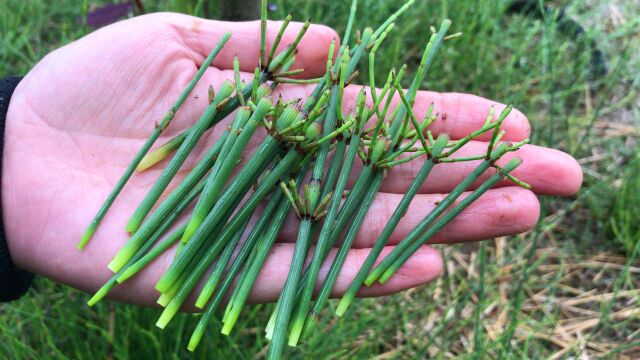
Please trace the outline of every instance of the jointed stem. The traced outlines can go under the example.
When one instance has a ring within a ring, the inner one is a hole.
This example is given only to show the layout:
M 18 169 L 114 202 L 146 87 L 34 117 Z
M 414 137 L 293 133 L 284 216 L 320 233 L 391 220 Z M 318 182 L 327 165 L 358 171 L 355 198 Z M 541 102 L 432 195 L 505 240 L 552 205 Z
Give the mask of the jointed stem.
M 279 359 L 288 333 L 289 325 L 289 320 L 294 304 L 294 298 L 312 237 L 312 221 L 301 221 L 298 234 L 298 238 L 290 266 L 290 270 L 288 276 L 281 294 L 281 301 L 278 303 L 276 321 L 270 348 L 267 359 Z
M 272 61 L 278 46 L 286 29 L 292 18 L 292 14 L 288 14 L 285 19 L 271 47 L 270 51 L 266 64 L 267 67 Z
M 507 151 L 506 146 L 502 146 L 495 150 L 490 159 L 482 162 L 442 200 L 438 204 L 405 238 L 397 247 L 407 246 L 424 233 L 430 225 L 436 221 L 438 217 L 444 213 L 448 207 L 452 205 L 460 195 L 470 187 L 476 180 L 482 176 L 489 167 Z M 360 277 L 366 277 L 365 284 L 370 285 L 380 277 L 385 269 L 381 266 L 379 266 L 367 276 L 373 266 L 363 266 L 360 272 Z M 377 256 L 370 261 L 372 265 Z M 356 279 L 360 278 L 356 275 Z
M 403 133 L 401 130 L 405 117 L 412 106 L 419 87 L 432 63 L 436 53 L 451 23 L 447 18 L 442 23 L 440 30 L 437 34 L 433 34 L 424 52 L 417 72 L 407 93 L 407 101 L 397 108 L 395 112 L 395 116 L 389 130 L 391 138 L 391 147 L 390 151 L 392 152 L 399 146 Z M 347 290 L 342 299 L 336 312 L 339 316 L 343 315 L 347 308 L 351 304 L 367 274 L 360 271 Z M 375 260 L 372 253 L 367 258 L 363 267 L 372 266 Z M 382 171 L 377 170 L 374 175 L 374 184 L 375 182 L 375 177 L 383 177 Z M 369 155 L 371 158 L 375 154 L 373 150 Z M 377 159 L 372 159 L 372 161 L 380 161 Z
M 169 288 L 184 269 L 190 258 L 198 252 L 212 230 L 222 225 L 226 218 L 227 211 L 235 208 L 246 192 L 242 190 L 250 187 L 258 176 L 277 154 L 278 142 L 269 136 L 261 147 L 255 152 L 253 157 L 224 191 L 214 207 L 209 213 L 200 226 L 178 256 L 170 266 L 155 287 L 160 291 L 164 291 Z
M 421 236 L 416 240 L 412 242 L 401 242 L 383 261 L 376 269 L 376 273 L 383 273 L 378 281 L 385 283 L 408 259 L 414 253 L 423 245 L 427 242 L 448 223 L 467 207 L 499 181 L 503 179 L 506 175 L 521 164 L 521 159 L 515 157 L 509 163 L 499 170 L 479 187 L 455 206 L 440 219 Z
M 237 233 L 233 237 L 231 241 L 229 241 L 224 250 L 217 261 L 215 266 L 203 288 L 195 302 L 195 307 L 202 309 L 213 294 L 232 255 L 242 237 L 248 223 L 246 222 Z
M 254 249 L 254 256 L 247 264 L 241 278 L 227 307 L 223 320 L 224 324 L 221 333 L 227 335 L 230 333 L 237 320 L 241 311 L 244 306 L 253 286 L 262 267 L 267 258 L 280 230 L 284 223 L 291 208 L 291 203 L 283 199 L 274 214 L 271 222 L 262 236 Z M 306 173 L 306 165 L 298 175 L 296 184 L 300 185 Z
M 368 188 L 361 205 L 355 215 L 353 221 L 350 225 L 344 238 L 341 246 L 333 261 L 326 279 L 317 298 L 312 311 L 308 319 L 309 323 L 304 330 L 307 335 L 315 325 L 317 315 L 326 304 L 347 256 L 353 242 L 375 197 L 383 179 L 382 177 L 374 177 Z
M 176 242 L 181 237 L 184 226 L 180 228 L 169 236 L 156 247 L 152 249 L 153 246 L 171 225 L 175 220 L 202 190 L 201 186 L 197 186 L 187 195 L 170 215 L 166 218 L 161 226 L 155 233 L 134 255 L 128 262 L 124 264 L 123 268 L 111 277 L 94 295 L 88 302 L 89 306 L 92 306 L 103 298 L 119 283 L 123 282 L 124 279 L 132 276 Z
M 120 270 L 130 257 L 148 238 L 153 235 L 165 220 L 166 216 L 172 212 L 177 205 L 181 202 L 183 198 L 206 174 L 216 162 L 220 151 L 228 133 L 224 133 L 219 140 L 207 153 L 204 157 L 174 190 L 158 207 L 149 217 L 147 221 L 133 235 L 125 245 L 116 255 L 108 266 L 112 271 L 116 272 Z
M 202 195 L 196 205 L 187 226 L 183 240 L 184 243 L 189 239 L 200 225 L 208 213 L 214 205 L 224 185 L 228 180 L 242 153 L 245 149 L 255 130 L 258 128 L 267 112 L 271 109 L 271 101 L 264 98 L 259 101 L 253 114 L 249 117 L 248 110 L 241 109 L 238 113 L 239 122 L 234 124 L 220 155 L 225 157 L 215 165 L 211 173 L 206 181 L 206 185 Z M 241 118 L 246 115 L 247 121 Z
M 82 249 L 88 243 L 102 220 L 117 197 L 133 173 L 139 165 L 151 147 L 159 137 L 161 133 L 169 124 L 175 116 L 175 115 L 213 60 L 224 46 L 232 34 L 228 32 L 226 32 L 216 46 L 209 55 L 203 62 L 200 68 L 178 98 L 176 102 L 167 113 L 163 119 L 159 122 L 153 132 L 143 145 L 127 168 L 122 176 L 116 184 L 100 209 L 83 235 L 80 241 L 77 245 L 77 249 Z
M 232 264 L 216 293 L 199 320 L 198 324 L 191 337 L 188 346 L 188 351 L 194 351 L 201 339 L 205 329 L 214 313 L 222 301 L 223 298 L 232 284 L 236 276 L 254 248 L 256 243 L 262 236 L 263 231 L 272 219 L 282 202 L 282 192 L 277 189 L 256 224 L 253 226 L 252 230 Z M 205 302 L 209 300 L 204 298 L 205 296 L 201 293 L 198 298 Z
M 136 231 L 142 222 L 175 175 L 206 130 L 212 125 L 216 115 L 224 101 L 230 96 L 233 90 L 233 85 L 225 81 L 219 90 L 213 103 L 209 105 L 194 127 L 192 127 L 184 141 L 176 153 L 146 196 L 134 213 L 125 229 L 131 233 Z
M 260 52 L 260 56 L 259 63 L 262 68 L 265 60 L 266 40 L 267 15 L 267 0 L 262 0 L 261 5 L 261 31 Z
M 280 358 L 288 332 L 290 315 L 295 305 L 295 295 L 309 248 L 310 243 L 313 237 L 312 225 L 317 220 L 310 215 L 317 212 L 318 202 L 321 196 L 320 182 L 323 178 L 325 165 L 330 145 L 327 141 L 320 145 L 317 153 L 312 178 L 308 186 L 309 191 L 305 198 L 307 212 L 300 222 L 298 237 L 288 275 L 281 295 L 281 299 L 278 303 L 274 331 L 272 340 L 268 355 L 269 360 Z M 345 84 L 349 59 L 349 53 L 346 49 L 342 55 L 340 63 L 340 78 L 338 84 L 334 84 L 331 90 L 331 97 L 327 116 L 324 122 L 323 137 L 327 138 L 332 134 L 338 120 L 342 118 L 341 105 L 342 92 Z
M 364 107 L 364 101 L 365 93 L 361 92 L 357 105 L 360 110 L 359 118 L 360 121 L 355 130 L 355 134 L 349 138 L 349 145 L 347 153 L 341 167 L 340 166 L 342 159 L 336 158 L 344 153 L 344 149 L 346 146 L 346 138 L 341 139 L 336 146 L 332 168 L 340 169 L 339 176 L 331 198 L 329 208 L 319 236 L 316 248 L 305 278 L 302 282 L 302 291 L 299 298 L 300 299 L 293 319 L 289 341 L 289 345 L 295 346 L 297 343 L 301 334 L 309 308 L 315 285 L 315 280 L 318 276 L 319 271 L 328 251 L 332 244 L 330 244 L 331 236 L 334 224 L 342 198 L 342 194 L 346 187 L 347 183 L 361 140 L 362 129 L 365 121 L 362 117 L 362 111 Z M 331 168 L 326 178 L 330 178 Z M 323 190 L 323 194 L 329 192 Z

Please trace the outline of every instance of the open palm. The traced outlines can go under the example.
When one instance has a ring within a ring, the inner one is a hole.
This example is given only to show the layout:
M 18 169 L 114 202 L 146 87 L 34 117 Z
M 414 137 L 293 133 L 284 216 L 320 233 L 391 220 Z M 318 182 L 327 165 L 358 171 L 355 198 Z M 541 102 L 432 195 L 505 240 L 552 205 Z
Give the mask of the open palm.
M 138 17 L 106 27 L 49 54 L 21 81 L 12 98 L 7 118 L 3 164 L 2 193 L 5 230 L 14 262 L 22 268 L 87 291 L 93 291 L 112 275 L 105 266 L 128 238 L 124 225 L 160 173 L 157 168 L 135 175 L 120 196 L 85 250 L 76 250 L 75 245 L 97 210 L 159 119 L 167 111 L 196 71 L 200 64 L 225 31 L 232 31 L 231 40 L 215 60 L 163 135 L 168 138 L 194 123 L 207 105 L 207 87 L 232 78 L 232 58 L 237 54 L 243 71 L 251 72 L 257 63 L 260 38 L 260 22 L 234 23 L 210 21 L 177 14 L 162 13 Z M 505 184 L 489 191 L 445 228 L 437 237 L 436 242 L 445 243 L 478 240 L 527 231 L 537 222 L 540 207 L 533 192 Z M 348 257 L 335 289 L 338 295 L 350 282 L 420 166 L 418 160 L 390 170 Z M 571 157 L 559 151 L 533 146 L 526 146 L 514 154 L 525 160 L 515 175 L 532 184 L 538 194 L 569 195 L 577 191 L 582 179 L 580 167 Z M 415 113 L 422 116 L 431 102 L 441 115 L 431 128 L 434 133 L 447 132 L 453 138 L 459 138 L 480 127 L 492 105 L 499 109 L 504 105 L 466 94 L 421 92 L 416 99 Z M 391 238 L 391 245 L 402 239 L 474 166 L 473 162 L 437 165 Z M 297 219 L 290 217 L 252 292 L 251 301 L 260 302 L 275 300 L 285 280 L 297 232 Z M 438 275 L 442 265 L 438 252 L 425 245 L 388 283 L 361 290 L 364 296 L 387 294 L 428 282 Z M 294 68 L 303 68 L 307 77 L 323 74 L 329 43 L 338 36 L 328 27 L 313 25 L 301 43 Z M 152 287 L 174 256 L 167 253 L 130 281 L 114 290 L 113 298 L 143 304 L 154 304 L 158 294 Z M 521 140 L 529 135 L 529 122 L 520 112 L 514 111 L 504 124 L 507 140 Z M 222 124 L 214 128 L 194 151 L 183 167 L 186 172 L 225 128 Z M 299 85 L 276 88 L 284 98 L 304 98 L 312 87 Z M 487 144 L 475 140 L 464 147 L 458 155 L 481 153 Z M 345 108 L 352 108 L 358 88 L 350 85 L 345 94 Z M 301 25 L 293 23 L 285 34 L 282 45 L 290 43 Z M 279 25 L 269 22 L 268 39 L 273 40 Z M 248 148 L 254 149 L 264 134 L 257 132 Z M 172 186 L 184 176 L 179 172 Z

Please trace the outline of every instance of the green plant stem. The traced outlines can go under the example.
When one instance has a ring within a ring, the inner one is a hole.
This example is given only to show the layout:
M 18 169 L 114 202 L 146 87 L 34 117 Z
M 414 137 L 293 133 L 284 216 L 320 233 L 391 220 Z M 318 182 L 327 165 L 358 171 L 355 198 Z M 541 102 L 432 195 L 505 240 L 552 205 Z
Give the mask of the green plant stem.
M 272 216 L 280 205 L 283 198 L 281 189 L 277 189 L 267 206 L 254 226 L 252 230 L 232 264 L 213 298 L 202 315 L 190 339 L 187 347 L 189 351 L 194 351 L 198 345 L 211 318 L 223 299 L 228 290 L 232 284 L 237 274 L 247 259 L 257 241 L 261 238 L 263 231 L 272 219 Z M 198 298 L 206 304 L 209 298 L 201 293 Z
M 451 24 L 450 19 L 445 19 L 442 23 L 438 33 L 432 35 L 424 51 L 420 64 L 406 96 L 409 106 L 413 106 L 418 89 L 422 83 L 432 63 L 446 33 Z M 369 270 L 363 271 L 364 267 L 370 269 L 376 260 L 370 252 L 362 267 L 340 301 L 338 309 L 336 313 L 340 316 L 344 313 L 355 297 Z M 392 140 L 390 152 L 393 152 L 399 146 L 401 138 L 401 133 L 400 129 L 409 109 L 406 108 L 407 104 L 403 103 L 397 108 L 394 119 L 389 130 Z M 374 176 L 380 177 L 384 175 L 378 170 Z M 368 164 L 365 169 L 371 166 Z
M 497 158 L 495 155 L 492 159 L 483 161 L 441 201 L 438 204 L 405 238 L 398 246 L 402 249 L 413 242 L 441 215 L 446 211 L 448 207 L 455 202 L 457 198 L 472 185 L 491 165 Z M 369 286 L 380 277 L 385 269 L 381 264 L 368 276 L 365 282 Z M 386 260 L 389 262 L 392 260 Z
M 214 291 L 219 282 L 222 275 L 234 251 L 238 245 L 247 226 L 248 222 L 247 221 L 233 237 L 231 241 L 227 244 L 219 258 L 212 272 L 195 302 L 195 307 L 202 309 L 206 304 L 206 303 L 213 294 Z
M 259 64 L 261 67 L 264 66 L 266 46 L 266 39 L 267 17 L 267 0 L 261 0 L 261 16 L 260 49 L 260 53 Z
M 88 301 L 87 303 L 89 306 L 93 306 L 101 300 L 118 284 L 117 279 L 128 266 L 133 263 L 139 259 L 148 251 L 152 248 L 153 244 L 149 242 L 146 244 L 136 252 L 129 262 L 125 265 L 121 271 L 115 274 L 100 287 Z M 172 237 L 176 237 L 176 234 L 173 234 Z
M 423 234 L 437 219 L 441 215 L 481 176 L 482 176 L 489 167 L 500 157 L 504 154 L 503 150 L 504 146 L 498 151 L 494 152 L 493 156 L 488 160 L 483 161 L 442 200 L 438 204 L 402 241 L 399 246 L 401 247 L 409 245 Z M 369 274 L 371 270 L 374 261 L 378 258 L 379 253 L 369 261 L 366 266 L 361 268 L 356 279 L 360 276 L 366 276 L 365 284 L 370 285 L 374 283 L 382 274 L 385 269 L 381 263 L 375 270 Z
M 361 127 L 358 132 L 349 138 L 349 147 L 344 160 L 340 169 L 339 175 L 331 200 L 317 243 L 313 256 L 307 271 L 306 281 L 303 281 L 302 292 L 299 298 L 299 303 L 292 323 L 289 344 L 295 347 L 300 337 L 301 331 L 305 321 L 315 286 L 315 279 L 317 279 L 322 264 L 331 246 L 331 236 L 334 225 L 342 199 L 342 195 L 346 187 L 361 140 L 360 136 L 362 131 Z M 336 152 L 339 152 L 338 146 L 346 146 L 347 139 L 342 139 L 336 146 Z
M 374 177 L 366 193 L 361 205 L 355 215 L 353 221 L 350 225 L 339 249 L 331 265 L 329 272 L 317 297 L 308 320 L 311 324 L 305 325 L 309 327 L 303 331 L 308 335 L 313 327 L 314 329 L 319 313 L 326 304 L 350 249 L 355 238 L 361 226 L 383 180 L 383 177 Z
M 162 132 L 170 123 L 179 109 L 216 56 L 230 38 L 231 33 L 227 31 L 209 55 L 203 62 L 200 68 L 178 98 L 175 103 L 160 122 L 158 123 L 153 132 L 145 142 L 126 169 L 124 173 L 115 186 L 99 210 L 77 245 L 78 250 L 84 248 L 95 232 L 98 226 L 121 191 L 133 173 Z
M 183 198 L 206 174 L 214 165 L 228 132 L 225 132 L 216 143 L 176 188 L 158 207 L 149 217 L 147 221 L 135 232 L 125 245 L 121 248 L 112 261 L 108 264 L 108 268 L 115 272 L 119 271 L 128 260 L 147 239 L 152 236 L 170 213 L 180 202 Z
M 151 262 L 167 250 L 179 240 L 183 233 L 186 226 L 183 224 L 170 236 L 144 255 L 143 257 L 136 261 L 130 266 L 120 272 L 120 276 L 117 277 L 117 282 L 121 284 L 136 274 Z M 160 230 L 157 234 L 164 233 L 164 230 Z
M 454 153 L 463 146 L 478 136 L 490 130 L 494 129 L 498 129 L 504 120 L 512 110 L 512 106 L 508 106 L 501 114 L 499 119 L 495 122 L 490 122 L 491 119 L 489 118 L 486 124 L 481 128 L 469 134 L 463 138 L 456 141 L 453 147 L 449 148 L 445 153 L 444 151 L 441 157 L 446 158 L 450 157 Z M 452 161 L 457 161 L 454 159 L 446 159 Z M 495 141 L 495 137 L 492 135 L 493 140 Z
M 193 188 L 169 216 L 164 219 L 164 222 L 146 242 L 149 243 L 155 244 L 158 240 L 169 228 L 174 222 L 201 192 L 204 186 L 205 185 L 201 182 Z M 118 283 L 122 283 L 134 275 L 150 262 L 156 258 L 175 242 L 172 237 L 162 242 L 159 246 L 150 251 L 142 258 L 138 260 L 126 269 L 117 279 Z M 186 226 L 183 224 L 174 234 L 178 232 L 182 235 Z
M 290 150 L 284 158 L 278 162 L 276 166 L 261 180 L 257 189 L 242 207 L 231 222 L 225 226 L 222 237 L 231 238 L 227 234 L 233 234 L 237 229 L 253 212 L 260 202 L 271 190 L 279 179 L 297 165 L 303 160 L 303 155 L 295 150 Z M 208 234 L 220 224 L 219 212 L 213 209 L 207 217 L 201 226 L 187 244 L 179 256 L 172 264 L 157 284 L 156 287 L 160 292 L 169 287 L 173 282 L 178 274 L 183 271 L 183 264 L 195 254 L 201 247 Z M 214 247 L 209 250 L 208 254 L 218 255 L 215 250 L 219 250 L 226 243 L 219 238 Z
M 358 0 L 352 0 L 350 8 L 350 11 L 346 26 L 345 31 L 342 37 L 343 44 L 342 44 L 340 49 L 337 55 L 338 57 L 342 56 L 342 53 L 345 49 L 347 45 L 351 36 L 352 29 L 356 14 Z
M 290 22 L 292 18 L 292 14 L 288 14 L 283 22 L 277 35 L 274 40 L 274 41 L 271 46 L 270 52 L 267 60 L 266 65 L 269 66 L 273 59 L 278 46 L 281 41 L 283 35 L 285 30 Z
M 295 301 L 295 293 L 309 248 L 312 231 L 312 222 L 308 220 L 300 222 L 298 237 L 289 269 L 290 269 L 281 294 L 282 301 L 278 307 L 273 336 L 267 357 L 267 359 L 277 359 L 281 358 L 282 353 L 289 327 L 289 320 Z
M 224 185 L 227 181 L 233 170 L 255 131 L 260 124 L 271 107 L 271 100 L 261 99 L 251 117 L 247 115 L 248 121 L 241 121 L 232 128 L 223 148 L 221 152 L 223 157 L 221 161 L 217 162 L 206 180 L 206 184 L 202 195 L 199 199 L 193 211 L 184 234 L 182 241 L 186 243 L 204 219 L 215 203 Z M 243 114 L 242 110 L 237 114 Z
M 184 140 L 185 136 L 176 136 L 155 150 L 150 152 L 146 154 L 137 167 L 135 171 L 142 172 L 153 166 L 161 161 L 169 155 L 178 149 Z
M 209 248 L 204 248 L 203 250 L 195 254 L 188 262 L 184 270 L 168 290 L 163 292 L 161 297 L 158 301 L 163 307 L 167 307 L 172 304 L 169 310 L 164 309 L 169 313 L 173 312 L 173 315 L 167 316 L 166 318 L 168 322 L 186 299 L 186 296 L 190 295 L 189 286 L 192 290 L 207 269 L 201 269 L 202 272 L 193 284 L 192 274 L 200 267 L 202 261 L 208 254 Z M 209 246 L 217 241 L 222 230 L 221 228 L 215 228 L 209 234 L 205 245 Z M 225 216 L 227 217 L 231 216 L 232 211 L 228 211 Z M 165 296 L 165 302 L 161 304 L 160 300 Z
M 312 177 L 308 186 L 317 190 L 311 192 L 314 199 L 306 199 L 311 204 L 306 204 L 309 212 L 300 221 L 298 236 L 290 269 L 281 294 L 281 299 L 278 303 L 274 334 L 267 357 L 271 359 L 280 357 L 283 349 L 288 329 L 290 315 L 295 305 L 295 292 L 297 288 L 313 235 L 312 225 L 315 221 L 311 217 L 315 211 L 320 192 L 319 185 L 323 178 L 325 165 L 328 155 L 330 146 L 329 141 L 321 144 L 317 152 Z M 340 85 L 335 84 L 332 86 L 330 103 L 324 123 L 322 136 L 327 136 L 335 129 L 340 109 Z M 345 51 L 345 55 L 342 59 L 341 74 L 341 86 L 344 87 L 344 83 L 349 52 Z M 325 184 L 332 183 L 327 186 L 332 187 L 333 179 L 326 179 Z M 343 153 L 345 147 L 341 147 Z M 334 162 L 340 160 L 334 158 Z
M 180 289 L 181 285 L 185 282 L 187 277 L 187 273 L 183 273 L 180 278 L 179 281 L 174 284 L 168 291 L 161 293 L 156 302 L 159 305 L 166 308 L 168 305 L 176 295 Z
M 353 217 L 353 214 L 361 203 L 363 194 L 368 187 L 368 183 L 373 170 L 369 167 L 365 167 L 352 189 L 349 193 L 345 202 L 332 225 L 328 226 L 328 231 L 330 234 L 325 241 L 326 245 L 322 248 L 316 247 L 318 254 L 313 256 L 319 258 L 320 266 L 327 256 L 331 248 L 339 238 L 342 232 L 345 227 Z M 311 277 L 309 271 L 305 271 L 299 292 L 302 294 L 303 289 L 308 286 L 315 287 L 315 279 Z M 275 325 L 275 317 L 277 313 L 278 304 L 271 316 L 270 323 L 267 327 L 267 338 L 270 339 L 272 337 L 273 325 Z M 341 202 L 341 195 L 337 200 Z M 313 285 L 308 285 L 309 282 L 313 282 Z M 328 222 L 325 219 L 325 224 Z M 278 302 L 282 301 L 279 298 Z
M 393 232 L 402 218 L 406 213 L 413 199 L 421 187 L 431 171 L 437 162 L 437 158 L 443 150 L 448 141 L 448 136 L 441 135 L 434 146 L 433 151 L 429 159 L 425 161 L 403 197 L 375 243 L 369 255 L 369 256 L 376 260 L 379 255 L 388 242 Z M 372 282 L 368 277 L 364 282 L 368 287 Z M 365 273 L 364 267 L 360 270 Z
M 234 326 L 255 282 L 264 262 L 265 262 L 281 228 L 291 208 L 291 204 L 286 200 L 282 200 L 280 206 L 274 216 L 273 221 L 269 226 L 257 244 L 250 262 L 248 262 L 228 305 L 223 318 L 224 324 L 222 328 L 221 333 L 225 335 L 229 335 Z
M 236 177 L 225 190 L 216 204 L 205 220 L 166 271 L 156 286 L 157 290 L 161 292 L 166 291 L 173 283 L 184 269 L 188 262 L 201 247 L 208 237 L 208 232 L 221 225 L 226 219 L 226 213 L 231 208 L 235 208 L 246 192 L 244 189 L 248 189 L 258 177 L 258 176 L 277 154 L 279 145 L 278 141 L 269 136 L 258 149 Z
M 146 164 L 142 169 L 139 167 L 139 172 L 154 165 L 161 161 L 176 150 L 179 149 L 193 127 L 189 127 L 165 143 L 156 150 L 148 154 L 142 159 L 141 164 Z M 238 98 L 234 97 L 229 100 L 217 114 L 213 122 L 214 125 L 221 121 L 237 109 L 240 105 Z M 251 96 L 253 89 L 253 84 L 247 84 L 243 90 L 243 95 L 246 99 Z M 268 79 L 268 75 L 262 72 L 259 74 L 258 83 L 265 83 Z
M 161 161 L 167 156 L 179 148 L 187 137 L 189 133 L 193 128 L 193 126 L 184 130 L 180 133 L 172 138 L 161 146 L 157 151 L 149 154 L 143 158 L 142 162 L 147 162 L 145 168 L 152 166 Z M 234 111 L 240 106 L 239 97 L 234 97 L 225 103 L 214 119 L 213 124 L 214 125 L 221 121 Z M 258 79 L 245 86 L 242 92 L 242 96 L 246 99 L 252 97 L 255 87 L 253 83 L 257 81 L 258 84 L 262 84 L 269 80 L 271 76 L 268 72 L 263 70 L 258 72 Z M 317 98 L 322 91 L 324 84 L 319 84 L 308 99 Z M 294 57 L 287 59 L 282 67 L 282 71 L 286 71 L 293 63 Z M 278 55 L 277 59 L 274 59 L 274 63 L 283 61 L 284 51 Z M 268 86 L 273 90 L 277 85 L 277 81 Z
M 163 329 L 175 315 L 181 307 L 189 294 L 190 294 L 206 271 L 210 266 L 204 266 L 204 260 L 211 255 L 206 249 L 197 253 L 191 258 L 184 272 L 180 274 L 177 280 L 165 291 L 161 292 L 161 296 L 157 302 L 165 308 L 156 323 L 156 326 Z M 218 228 L 209 233 L 208 239 L 208 243 L 214 243 L 220 234 L 221 229 Z M 230 211 L 227 215 L 230 215 Z
M 247 279 L 247 271 L 243 271 L 238 277 L 236 286 L 228 301 L 228 305 L 225 309 L 222 319 L 222 323 L 226 323 L 227 319 L 233 310 L 236 303 L 236 299 L 241 295 L 238 290 L 244 288 L 243 285 Z M 255 247 L 251 249 L 247 262 L 245 266 L 245 270 L 253 263 L 258 256 L 259 246 L 255 246 Z M 262 233 L 259 238 L 262 239 Z
M 289 324 L 289 319 L 295 304 L 295 294 L 309 249 L 311 240 L 313 237 L 314 223 L 307 213 L 307 217 L 303 218 L 299 226 L 299 232 L 289 273 L 273 314 L 273 322 L 268 335 L 272 340 L 268 355 L 269 358 L 279 358 L 282 352 Z M 316 213 L 316 205 L 319 195 L 323 197 L 330 191 L 337 175 L 337 170 L 344 154 L 345 146 L 344 139 L 340 138 L 336 147 L 331 165 L 322 185 L 322 190 L 317 188 L 322 179 L 326 161 L 331 146 L 328 142 L 321 144 L 317 155 L 310 186 L 317 190 L 312 193 L 316 196 L 312 199 L 307 198 L 307 201 L 314 201 L 309 207 L 309 213 Z M 338 118 L 342 118 L 341 109 L 341 101 L 347 70 L 347 65 L 349 61 L 349 54 L 346 50 L 341 58 L 340 83 L 332 86 L 330 102 L 323 128 L 323 136 L 329 136 L 336 126 Z M 328 74 L 331 60 L 330 56 L 327 64 Z
M 225 82 L 220 88 L 213 103 L 208 106 L 195 125 L 191 130 L 175 154 L 133 214 L 125 228 L 128 232 L 132 233 L 136 231 L 142 222 L 175 175 L 199 140 L 204 133 L 213 123 L 217 113 L 221 107 L 222 103 L 230 96 L 233 90 L 233 85 L 229 82 Z
M 153 252 L 158 248 L 167 248 L 169 247 L 179 239 L 182 233 L 179 229 L 168 237 L 157 247 L 152 249 L 155 242 L 150 241 L 144 244 L 125 266 L 117 273 L 115 274 L 99 289 L 96 292 L 90 299 L 87 304 L 90 306 L 94 305 L 102 299 L 119 283 L 118 280 L 127 270 L 131 266 L 133 266 L 148 253 Z
M 268 226 L 257 242 L 253 250 L 250 261 L 248 261 L 244 271 L 239 279 L 230 301 L 227 305 L 223 319 L 224 324 L 221 333 L 225 335 L 229 335 L 238 318 L 241 311 L 245 304 L 258 275 L 270 253 L 270 251 L 274 244 L 291 208 L 291 203 L 284 196 L 280 195 L 281 200 Z M 297 176 L 296 183 L 299 186 L 302 182 L 306 173 L 306 167 L 305 165 Z M 278 194 L 283 194 L 281 190 L 278 190 Z
M 154 154 L 153 159 L 148 159 L 149 167 L 155 164 L 163 159 L 182 144 L 188 135 L 192 128 L 188 128 L 160 147 L 166 149 L 160 154 Z M 322 79 L 316 86 L 312 92 L 307 98 L 303 111 L 308 112 L 313 106 L 324 90 L 327 84 L 326 79 Z M 360 58 L 357 54 L 365 51 L 375 37 L 369 36 L 369 42 L 365 42 L 363 35 L 363 40 L 360 46 L 351 49 L 352 65 L 350 63 L 347 77 L 351 76 L 356 65 Z M 237 97 L 227 102 L 215 119 L 214 124 L 225 118 L 240 105 Z M 289 50 L 285 50 L 278 55 L 274 61 L 269 63 L 271 73 L 276 71 L 274 64 L 283 60 L 275 60 L 279 57 L 283 57 Z M 269 80 L 270 76 L 266 71 L 261 71 L 259 77 L 259 83 L 263 83 Z M 252 86 L 248 84 L 243 91 L 244 98 L 249 98 L 252 91 Z M 404 5 L 394 16 L 398 15 L 406 9 L 408 5 Z M 289 66 L 283 65 L 281 71 L 286 71 Z M 278 84 L 274 81 L 271 86 L 273 88 Z M 389 22 L 388 20 L 383 27 L 387 28 Z M 301 32 L 307 30 L 301 28 Z M 296 40 L 301 39 L 301 35 Z M 358 60 L 353 60 L 356 57 Z M 146 157 L 143 161 L 147 160 Z
M 520 158 L 514 158 L 469 195 L 461 201 L 428 229 L 419 239 L 410 243 L 408 242 L 403 245 L 404 242 L 399 244 L 404 246 L 396 246 L 383 261 L 378 267 L 385 270 L 379 281 L 384 284 L 420 247 L 428 242 L 432 237 L 461 212 L 499 181 L 505 178 L 506 175 L 520 165 L 522 161 Z

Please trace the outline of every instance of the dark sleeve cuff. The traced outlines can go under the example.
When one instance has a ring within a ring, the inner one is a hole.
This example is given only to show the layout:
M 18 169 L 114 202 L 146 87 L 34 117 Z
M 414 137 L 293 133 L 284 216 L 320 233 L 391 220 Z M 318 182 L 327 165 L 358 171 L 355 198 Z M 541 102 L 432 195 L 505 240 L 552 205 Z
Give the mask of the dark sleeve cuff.
M 5 302 L 14 300 L 19 298 L 27 292 L 31 285 L 33 280 L 33 274 L 20 269 L 16 268 L 11 259 L 5 239 L 4 228 L 2 222 L 0 221 L 0 302 Z M 0 80 L 0 157 L 2 153 L 5 127 L 5 122 L 10 100 L 14 90 L 17 86 L 21 79 L 20 77 L 11 77 Z M 0 220 L 2 219 L 2 211 L 0 206 Z

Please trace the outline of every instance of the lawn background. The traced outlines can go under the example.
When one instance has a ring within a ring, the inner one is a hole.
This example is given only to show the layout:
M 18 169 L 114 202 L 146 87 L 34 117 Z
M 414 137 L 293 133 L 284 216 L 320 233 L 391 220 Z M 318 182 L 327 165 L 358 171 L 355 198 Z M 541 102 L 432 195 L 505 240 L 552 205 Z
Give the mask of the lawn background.
M 418 0 L 380 50 L 377 71 L 384 75 L 394 64 L 409 63 L 409 70 L 417 62 L 431 25 L 436 26 L 446 16 L 453 20 L 452 32 L 464 32 L 464 37 L 446 43 L 422 88 L 426 89 L 472 93 L 514 105 L 527 114 L 533 126 L 533 143 L 565 150 L 581 161 L 585 174 L 584 186 L 579 195 L 568 199 L 541 198 L 543 209 L 541 220 L 531 233 L 474 244 L 441 246 L 445 261 L 445 275 L 430 285 L 383 298 L 359 301 L 343 319 L 327 315 L 310 341 L 289 352 L 292 358 L 548 358 L 573 358 L 583 355 L 608 358 L 640 358 L 640 224 L 640 164 L 637 141 L 640 134 L 640 55 L 640 0 L 593 1 L 575 0 L 544 2 L 550 9 L 563 11 L 586 30 L 580 37 L 565 31 L 556 10 L 534 17 L 506 12 L 511 1 L 436 1 Z M 159 311 L 108 302 L 89 309 L 86 294 L 38 277 L 32 291 L 19 301 L 0 305 L 0 358 L 219 358 L 247 358 L 264 355 L 267 344 L 262 331 L 272 305 L 247 307 L 232 336 L 219 336 L 219 323 L 211 327 L 195 355 L 184 350 L 197 315 L 182 314 L 163 332 L 154 326 Z M 0 76 L 25 74 L 44 54 L 81 36 L 82 1 L 0 0 Z M 340 32 L 346 22 L 349 4 L 343 1 L 326 2 L 282 0 L 273 2 L 272 19 L 282 19 L 290 10 L 296 20 L 309 18 L 334 27 Z M 398 1 L 360 0 L 357 27 L 376 25 L 401 5 Z M 171 10 L 172 1 L 145 2 L 148 10 Z M 600 51 L 607 72 L 603 74 L 593 60 L 595 50 Z M 106 1 L 87 1 L 89 9 Z

